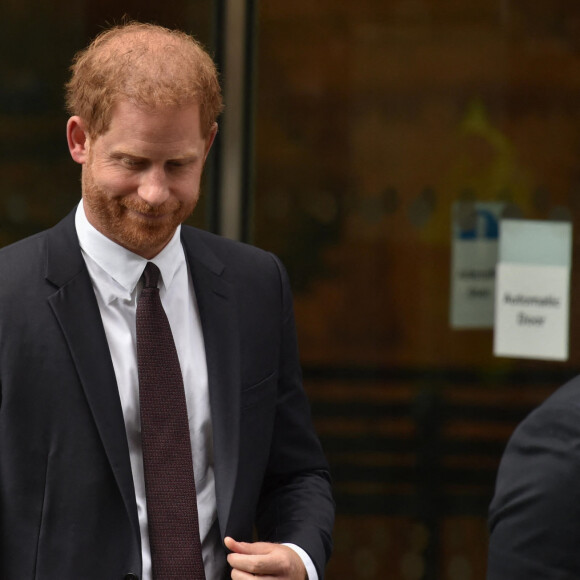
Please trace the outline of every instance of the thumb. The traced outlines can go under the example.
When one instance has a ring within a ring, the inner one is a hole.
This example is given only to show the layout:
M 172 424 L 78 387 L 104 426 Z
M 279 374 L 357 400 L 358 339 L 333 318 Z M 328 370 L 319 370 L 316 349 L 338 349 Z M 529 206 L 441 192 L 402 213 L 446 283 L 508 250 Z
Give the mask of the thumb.
M 225 537 L 224 542 L 225 546 L 232 552 L 249 555 L 263 555 L 269 553 L 270 547 L 268 543 L 260 542 L 249 543 L 245 542 L 239 542 L 230 537 Z

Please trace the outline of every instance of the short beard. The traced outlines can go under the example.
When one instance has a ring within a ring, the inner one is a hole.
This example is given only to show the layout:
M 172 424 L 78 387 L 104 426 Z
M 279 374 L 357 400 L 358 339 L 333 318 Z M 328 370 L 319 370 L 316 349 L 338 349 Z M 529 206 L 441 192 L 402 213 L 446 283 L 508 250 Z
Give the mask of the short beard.
M 82 178 L 83 201 L 92 219 L 91 224 L 104 235 L 116 243 L 137 254 L 149 259 L 153 257 L 163 249 L 173 236 L 177 227 L 191 215 L 196 206 L 197 196 L 193 199 L 191 204 L 185 204 L 172 197 L 159 207 L 153 207 L 137 197 L 112 197 L 95 183 L 90 166 L 88 163 L 83 169 Z M 158 223 L 141 218 L 135 212 L 151 216 L 170 216 L 160 219 Z

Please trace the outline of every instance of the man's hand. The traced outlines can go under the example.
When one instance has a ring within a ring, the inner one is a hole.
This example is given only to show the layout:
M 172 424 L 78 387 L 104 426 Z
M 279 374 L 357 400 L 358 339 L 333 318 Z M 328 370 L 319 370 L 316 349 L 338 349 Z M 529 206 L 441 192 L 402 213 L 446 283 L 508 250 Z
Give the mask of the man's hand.
M 265 579 L 303 580 L 307 578 L 304 564 L 296 552 L 287 546 L 279 544 L 261 542 L 251 543 L 238 542 L 227 536 L 224 541 L 225 545 L 232 552 L 227 558 L 232 570 L 231 579 L 236 580 L 249 580 L 255 577 L 261 577 Z

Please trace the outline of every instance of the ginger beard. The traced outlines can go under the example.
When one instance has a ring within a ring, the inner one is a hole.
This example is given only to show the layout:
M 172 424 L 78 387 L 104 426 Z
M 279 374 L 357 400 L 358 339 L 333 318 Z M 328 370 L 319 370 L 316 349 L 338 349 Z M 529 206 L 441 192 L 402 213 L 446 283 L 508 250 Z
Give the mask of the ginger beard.
M 158 254 L 172 238 L 177 227 L 191 215 L 196 206 L 199 194 L 191 197 L 187 203 L 172 197 L 156 208 L 151 206 L 137 196 L 123 195 L 117 196 L 100 187 L 94 178 L 92 170 L 92 154 L 83 168 L 82 179 L 83 202 L 91 224 L 104 235 L 113 241 L 136 254 L 149 259 Z

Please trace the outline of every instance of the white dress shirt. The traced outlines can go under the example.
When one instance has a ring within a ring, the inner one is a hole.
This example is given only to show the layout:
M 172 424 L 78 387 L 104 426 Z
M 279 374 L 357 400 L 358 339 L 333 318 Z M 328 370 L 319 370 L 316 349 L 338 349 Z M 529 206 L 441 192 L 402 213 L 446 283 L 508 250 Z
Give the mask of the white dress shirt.
M 142 580 L 151 580 L 151 566 L 140 428 L 139 393 L 136 347 L 136 306 L 142 285 L 140 281 L 147 260 L 118 245 L 95 229 L 88 221 L 81 201 L 77 209 L 75 223 L 82 253 L 92 281 L 111 355 L 118 387 L 128 442 L 141 536 L 143 567 Z M 151 260 L 160 268 L 160 298 L 171 326 L 183 377 L 191 439 L 198 508 L 199 527 L 206 578 L 212 580 L 223 577 L 225 566 L 218 527 L 214 479 L 212 430 L 204 343 L 195 294 L 180 238 L 180 226 L 166 247 Z M 287 544 L 299 554 L 307 568 L 309 580 L 319 580 L 309 555 L 298 546 Z

